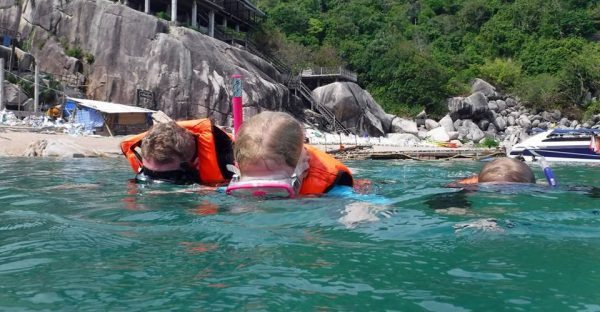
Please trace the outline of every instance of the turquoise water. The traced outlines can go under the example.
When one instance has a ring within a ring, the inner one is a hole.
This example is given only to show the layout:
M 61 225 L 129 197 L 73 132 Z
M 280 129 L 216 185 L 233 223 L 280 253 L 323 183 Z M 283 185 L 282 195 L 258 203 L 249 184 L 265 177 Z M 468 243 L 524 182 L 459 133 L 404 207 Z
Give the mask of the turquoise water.
M 44 310 L 51 311 L 219 311 L 226 310 L 269 311 L 287 310 L 304 311 L 358 311 L 381 310 L 406 311 L 600 311 L 600 190 L 581 186 L 600 186 L 600 167 L 576 166 L 557 166 L 554 171 L 562 187 L 551 191 L 543 187 L 529 188 L 489 189 L 467 193 L 441 187 L 445 182 L 477 172 L 482 164 L 474 162 L 349 161 L 357 176 L 375 181 L 375 195 L 246 202 L 199 188 L 176 193 L 181 187 L 143 188 L 127 182 L 132 175 L 124 159 L 46 159 L 0 158 L 0 311 Z M 355 223 L 341 222 L 347 207 L 364 208 L 372 220 Z M 487 227 L 467 226 L 488 219 Z M 538 178 L 542 178 L 540 167 L 533 167 Z

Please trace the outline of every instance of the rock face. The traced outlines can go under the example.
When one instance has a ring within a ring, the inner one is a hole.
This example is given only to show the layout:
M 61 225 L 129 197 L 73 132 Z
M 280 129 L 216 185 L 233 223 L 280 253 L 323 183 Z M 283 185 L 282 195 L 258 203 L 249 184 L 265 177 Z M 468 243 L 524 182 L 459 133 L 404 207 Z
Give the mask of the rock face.
M 481 79 L 477 78 L 472 84 L 471 93 L 475 93 L 480 92 L 488 98 L 492 98 L 497 96 L 496 90 L 494 86 L 493 86 L 487 82 Z
M 418 134 L 419 132 L 417 125 L 415 121 L 404 119 L 399 117 L 395 117 L 397 118 L 392 119 L 391 132 L 394 133 L 401 133 Z
M 383 136 L 390 131 L 391 125 L 391 119 L 375 101 L 369 93 L 361 88 L 357 84 L 349 82 L 337 82 L 315 89 L 312 93 L 315 100 L 319 105 L 323 105 L 333 111 L 337 119 L 347 128 L 351 130 L 356 129 L 356 133 L 361 134 L 366 132 L 371 136 Z
M 4 92 L 5 100 L 4 98 L 5 103 L 3 104 L 10 106 L 16 106 L 20 105 L 30 98 L 23 92 L 21 88 L 17 85 L 12 84 L 5 81 L 4 86 Z
M 63 75 L 84 70 L 87 74 L 87 96 L 96 99 L 134 105 L 137 88 L 154 92 L 156 109 L 162 110 L 174 118 L 186 118 L 212 116 L 219 123 L 227 123 L 227 114 L 230 110 L 231 84 L 230 75 L 237 74 L 243 75 L 243 93 L 244 105 L 259 111 L 263 109 L 287 109 L 288 89 L 282 85 L 278 72 L 267 62 L 247 52 L 187 28 L 174 26 L 153 16 L 107 0 L 48 0 L 44 1 L 3 1 L 7 5 L 14 5 L 0 11 L 0 22 L 33 37 L 32 51 L 42 71 Z M 72 48 L 80 48 L 95 59 L 81 69 L 76 61 L 66 55 L 64 44 Z

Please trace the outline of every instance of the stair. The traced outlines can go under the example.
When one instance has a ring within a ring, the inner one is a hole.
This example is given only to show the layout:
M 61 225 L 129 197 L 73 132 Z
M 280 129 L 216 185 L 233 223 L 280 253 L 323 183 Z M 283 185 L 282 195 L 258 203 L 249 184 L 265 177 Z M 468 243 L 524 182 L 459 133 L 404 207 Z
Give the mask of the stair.
M 325 106 L 321 105 L 315 101 L 312 95 L 312 91 L 302 82 L 300 76 L 296 76 L 295 78 L 291 79 L 287 86 L 292 90 L 296 90 L 300 95 L 303 98 L 310 104 L 312 110 L 322 115 L 328 123 L 326 127 L 329 131 L 336 132 L 341 132 L 347 135 L 353 133 L 343 125 L 339 120 L 335 118 L 335 114 L 331 110 Z
M 305 100 L 315 112 L 322 115 L 328 123 L 325 127 L 330 131 L 337 132 L 341 132 L 345 134 L 351 134 L 352 132 L 336 119 L 334 113 L 327 107 L 317 104 L 312 95 L 312 91 L 302 82 L 300 75 L 294 77 L 292 74 L 292 69 L 274 55 L 260 51 L 252 41 L 247 38 L 243 40 L 235 38 L 230 38 L 222 31 L 215 26 L 215 37 L 220 40 L 230 43 L 236 42 L 245 48 L 249 52 L 260 57 L 268 62 L 284 76 L 285 85 L 289 90 L 297 91 L 301 98 Z

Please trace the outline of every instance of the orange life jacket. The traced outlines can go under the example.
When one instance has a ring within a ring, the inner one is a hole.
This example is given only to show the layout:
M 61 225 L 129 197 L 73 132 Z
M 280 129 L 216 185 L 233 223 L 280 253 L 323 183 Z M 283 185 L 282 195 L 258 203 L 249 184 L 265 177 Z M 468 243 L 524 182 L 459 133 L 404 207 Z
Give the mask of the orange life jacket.
M 198 164 L 198 170 L 202 184 L 213 185 L 227 182 L 233 174 L 227 170 L 226 165 L 229 163 L 233 164 L 233 151 L 231 138 L 223 131 L 211 123 L 209 119 L 199 119 L 178 122 L 176 123 L 190 132 L 196 137 Z M 147 132 L 145 132 L 129 138 L 121 142 L 121 150 L 128 160 L 135 173 L 139 173 L 143 165 L 141 157 L 135 148 L 140 147 L 143 139 Z
M 308 172 L 302 183 L 299 193 L 303 195 L 314 194 L 321 194 L 327 192 L 337 185 L 353 186 L 353 178 L 349 169 L 338 160 L 318 149 L 305 143 L 304 145 L 310 157 Z
M 461 184 L 477 184 L 478 182 L 478 175 L 475 175 L 470 177 L 461 179 L 456 181 L 456 183 Z

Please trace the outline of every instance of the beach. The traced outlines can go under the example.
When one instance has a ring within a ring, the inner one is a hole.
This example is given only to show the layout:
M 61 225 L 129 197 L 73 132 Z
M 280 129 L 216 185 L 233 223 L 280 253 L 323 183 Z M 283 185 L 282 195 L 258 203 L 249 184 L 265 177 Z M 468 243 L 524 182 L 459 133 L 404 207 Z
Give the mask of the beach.
M 0 156 L 16 157 L 27 156 L 58 157 L 118 157 L 122 155 L 119 143 L 128 136 L 69 135 L 58 130 L 43 131 L 30 127 L 0 126 Z M 476 159 L 480 157 L 505 153 L 494 149 L 472 148 L 443 148 L 431 146 L 405 146 L 393 144 L 378 144 L 375 139 L 374 142 L 363 142 L 357 145 L 347 143 L 340 148 L 340 144 L 320 144 L 316 142 L 315 147 L 331 154 L 338 159 L 423 159 L 442 159 L 459 158 Z
M 64 133 L 51 131 L 41 132 L 29 127 L 0 126 L 0 156 L 13 156 L 11 157 L 26 156 L 31 150 L 31 146 L 42 140 L 47 141 L 47 148 L 53 152 L 47 155 L 36 155 L 40 156 L 75 157 L 117 157 L 122 155 L 119 144 L 126 136 L 117 136 L 113 137 L 103 136 L 89 136 L 81 135 L 75 136 Z

